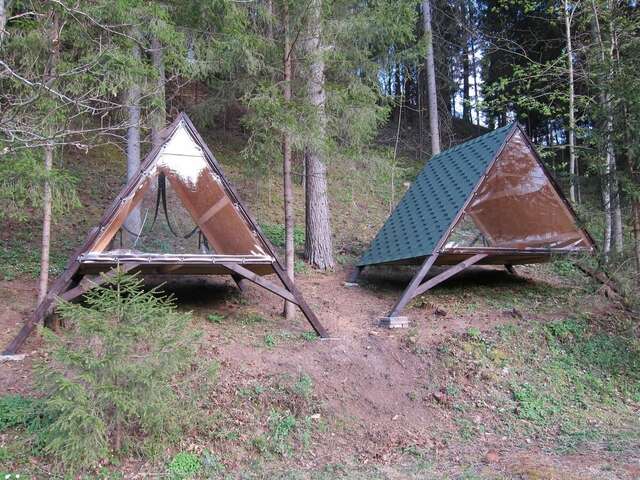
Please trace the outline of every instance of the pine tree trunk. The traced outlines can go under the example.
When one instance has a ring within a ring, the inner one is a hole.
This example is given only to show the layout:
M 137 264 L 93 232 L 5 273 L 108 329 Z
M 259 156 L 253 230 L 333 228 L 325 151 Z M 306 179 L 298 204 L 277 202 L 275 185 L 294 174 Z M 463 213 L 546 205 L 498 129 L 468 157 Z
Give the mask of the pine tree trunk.
M 158 38 L 154 36 L 151 41 L 151 52 L 152 62 L 157 76 L 155 89 L 156 101 L 157 105 L 153 113 L 152 129 L 151 131 L 152 145 L 155 147 L 161 144 L 160 133 L 166 124 L 165 82 L 165 73 L 163 48 Z
M 576 185 L 578 181 L 577 174 L 577 161 L 575 151 L 575 102 L 573 54 L 571 32 L 571 18 L 568 0 L 564 0 L 564 11 L 565 29 L 567 52 L 567 61 L 569 80 L 569 127 L 568 131 L 569 161 L 570 189 L 570 199 L 572 203 L 577 203 Z
M 306 187 L 305 192 L 306 220 L 305 256 L 313 267 L 325 270 L 333 268 L 335 264 L 330 223 L 327 187 L 327 170 L 323 158 L 323 153 L 317 144 L 322 144 L 326 137 L 326 126 L 327 122 L 325 108 L 326 101 L 324 63 L 322 47 L 322 0 L 310 0 L 308 24 L 308 39 L 306 43 L 306 51 L 310 59 L 310 65 L 308 75 L 308 91 L 309 101 L 315 111 L 318 141 L 315 145 L 310 145 L 307 149 L 306 160 Z
M 141 150 L 140 141 L 140 131 L 141 109 L 140 105 L 141 89 L 137 79 L 135 79 L 129 88 L 127 101 L 128 117 L 127 142 L 127 179 L 131 181 L 140 167 Z M 132 244 L 136 239 L 137 234 L 139 234 L 141 227 L 140 208 L 136 207 L 131 212 L 125 222 L 126 233 L 130 236 Z M 132 56 L 138 63 L 141 59 L 141 50 L 138 43 L 135 41 L 130 51 Z M 139 32 L 134 31 L 133 36 L 135 39 L 139 38 Z
M 292 152 L 289 132 L 285 131 L 283 135 L 283 141 L 282 145 L 283 155 L 283 175 L 284 197 L 285 233 L 285 264 L 287 274 L 292 281 L 294 280 L 295 246 L 294 241 L 294 220 L 292 174 Z M 284 47 L 283 56 L 284 74 L 283 91 L 286 107 L 288 109 L 292 94 L 291 84 L 292 78 L 291 49 L 289 27 L 289 16 L 288 7 L 285 3 L 284 8 Z M 292 320 L 295 316 L 295 305 L 285 300 L 284 311 L 287 320 Z
M 38 295 L 38 305 L 42 302 L 46 295 L 48 290 L 48 280 L 50 257 L 50 240 L 52 209 L 52 194 L 50 182 L 46 180 L 44 185 L 43 206 L 43 216 L 42 233 L 41 252 L 40 273 Z M 53 145 L 49 142 L 44 148 L 44 160 L 45 172 L 48 176 L 51 172 L 53 164 Z
M 426 55 L 426 67 L 427 81 L 428 103 L 432 155 L 440 154 L 440 144 L 439 121 L 437 103 L 437 95 L 436 86 L 435 67 L 431 21 L 431 9 L 430 0 L 422 0 L 424 29 L 427 48 Z

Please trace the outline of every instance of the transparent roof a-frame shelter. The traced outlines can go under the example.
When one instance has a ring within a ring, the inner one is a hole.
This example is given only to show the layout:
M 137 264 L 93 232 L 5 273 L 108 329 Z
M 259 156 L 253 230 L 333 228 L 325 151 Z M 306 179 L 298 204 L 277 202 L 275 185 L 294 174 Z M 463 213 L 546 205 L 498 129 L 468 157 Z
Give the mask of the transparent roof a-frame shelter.
M 105 214 L 97 227 L 90 232 L 83 245 L 74 252 L 65 271 L 53 284 L 44 300 L 4 352 L 14 354 L 36 325 L 52 312 L 58 299 L 70 300 L 81 295 L 94 286 L 101 283 L 117 268 L 142 274 L 203 275 L 231 275 L 241 289 L 247 280 L 297 305 L 318 334 L 326 338 L 327 333 L 284 270 L 272 247 L 227 180 L 215 158 L 186 115 L 181 113 L 163 133 L 163 142 L 148 154 L 136 175 L 131 178 Z M 275 273 L 282 285 L 278 285 L 263 277 Z
M 579 224 L 574 211 L 539 158 L 533 146 L 519 126 L 514 124 L 493 131 L 434 156 L 426 165 L 358 262 L 354 280 L 364 267 L 382 264 L 420 264 L 421 268 L 387 319 L 396 317 L 409 300 L 473 264 L 501 264 L 512 270 L 512 265 L 546 262 L 554 255 L 594 251 L 593 239 Z M 432 265 L 456 265 L 440 275 L 423 283 Z

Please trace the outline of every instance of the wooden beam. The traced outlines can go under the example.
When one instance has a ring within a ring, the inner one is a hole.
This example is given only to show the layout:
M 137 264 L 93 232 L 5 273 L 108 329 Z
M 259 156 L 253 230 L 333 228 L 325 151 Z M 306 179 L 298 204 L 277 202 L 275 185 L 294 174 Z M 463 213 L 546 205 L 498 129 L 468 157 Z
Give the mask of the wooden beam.
M 513 265 L 511 264 L 505 264 L 505 267 L 508 272 L 512 275 L 517 275 L 516 271 Z
M 477 263 L 489 255 L 487 254 L 478 254 L 446 270 L 442 273 L 434 277 L 423 283 L 415 289 L 414 297 L 423 293 L 442 282 L 461 272 L 467 268 Z
M 299 300 L 287 290 L 259 276 L 238 264 L 229 262 L 222 262 L 221 264 L 230 271 L 268 290 L 284 299 L 289 301 L 299 306 Z
M 231 203 L 227 195 L 223 193 L 223 196 L 211 207 L 197 220 L 197 225 L 201 226 L 212 218 L 218 213 L 220 212 L 222 208 Z
M 426 258 L 419 270 L 413 278 L 408 286 L 403 293 L 400 299 L 396 303 L 388 315 L 389 318 L 397 317 L 411 299 L 416 295 L 415 292 L 416 288 L 420 285 L 427 274 L 437 259 L 439 254 L 435 253 Z
M 276 262 L 273 265 L 274 270 L 285 287 L 295 296 L 296 300 L 294 303 L 296 303 L 315 331 L 321 338 L 329 338 L 329 335 L 314 313 L 304 299 L 301 293 L 294 284 L 280 264 Z
M 96 277 L 90 278 L 85 276 L 76 287 L 70 289 L 58 296 L 54 301 L 56 304 L 58 299 L 61 299 L 65 301 L 70 301 L 81 296 L 91 289 L 104 283 L 113 278 L 118 271 L 125 273 L 129 273 L 140 265 L 136 263 L 132 264 L 121 265 L 107 272 Z

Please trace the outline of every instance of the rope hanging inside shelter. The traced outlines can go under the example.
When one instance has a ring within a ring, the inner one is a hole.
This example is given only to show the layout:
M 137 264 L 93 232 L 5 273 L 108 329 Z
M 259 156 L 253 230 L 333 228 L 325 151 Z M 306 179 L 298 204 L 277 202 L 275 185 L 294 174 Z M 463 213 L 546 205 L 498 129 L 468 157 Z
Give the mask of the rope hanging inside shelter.
M 163 172 L 158 175 L 158 185 L 155 206 L 154 216 L 150 227 L 148 233 L 152 232 L 157 220 L 159 210 L 161 205 L 169 230 L 175 237 L 187 239 L 191 238 L 196 232 L 200 231 L 200 235 L 204 236 L 197 224 L 192 231 L 183 236 L 177 233 L 172 226 L 168 213 L 166 193 L 166 178 Z M 123 223 L 121 228 L 128 233 L 138 238 L 142 235 L 142 231 L 138 233 L 131 232 Z M 199 238 L 199 245 L 201 243 Z

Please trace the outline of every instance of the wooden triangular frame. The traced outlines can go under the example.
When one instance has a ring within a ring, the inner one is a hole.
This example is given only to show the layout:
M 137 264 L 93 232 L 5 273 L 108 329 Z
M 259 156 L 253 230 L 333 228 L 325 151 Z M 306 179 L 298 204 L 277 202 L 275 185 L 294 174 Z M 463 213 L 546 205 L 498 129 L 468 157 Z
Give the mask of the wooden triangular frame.
M 445 243 L 473 200 L 474 196 L 501 155 L 506 147 L 517 132 L 521 134 L 534 158 L 543 171 L 547 179 L 575 222 L 577 227 L 589 242 L 593 251 L 596 247 L 595 242 L 589 233 L 579 225 L 577 214 L 563 193 L 560 187 L 542 161 L 535 148 L 526 134 L 518 124 L 514 123 L 507 135 L 471 191 L 465 202 L 439 240 L 431 254 L 426 256 L 420 267 L 403 293 L 387 315 L 381 319 L 381 324 L 386 326 L 397 327 L 405 326 L 409 320 L 405 317 L 401 317 L 401 313 L 409 302 L 414 298 L 475 264 L 481 263 L 490 257 L 492 253 L 479 251 L 457 264 L 452 266 L 429 280 L 425 281 L 429 272 L 443 252 L 443 247 Z M 350 282 L 356 282 L 364 267 L 360 266 L 355 269 L 349 279 Z M 506 268 L 510 273 L 514 273 L 513 266 L 507 263 Z
M 46 296 L 20 330 L 18 334 L 4 350 L 3 355 L 14 355 L 37 325 L 52 313 L 58 300 L 61 299 L 69 301 L 82 295 L 91 288 L 104 282 L 112 273 L 116 267 L 131 272 L 140 271 L 144 265 L 140 260 L 130 259 L 118 259 L 112 270 L 105 275 L 92 278 L 82 271 L 82 255 L 89 250 L 102 231 L 112 220 L 118 212 L 123 200 L 131 195 L 168 140 L 180 125 L 185 127 L 190 136 L 201 149 L 209 166 L 218 177 L 231 201 L 252 232 L 262 245 L 267 255 L 260 258 L 261 267 L 269 266 L 279 279 L 283 286 L 277 285 L 250 270 L 251 258 L 220 255 L 198 256 L 197 264 L 214 265 L 233 277 L 240 288 L 245 279 L 297 305 L 318 335 L 326 339 L 328 334 L 287 274 L 276 254 L 275 249 L 253 218 L 226 177 L 217 161 L 187 115 L 181 112 L 174 121 L 163 132 L 164 142 L 152 149 L 141 164 L 139 171 L 128 181 L 112 204 L 105 212 L 98 226 L 90 231 L 82 245 L 73 252 L 63 273 L 52 284 Z M 179 258 L 175 263 L 181 265 L 188 264 L 191 259 Z

